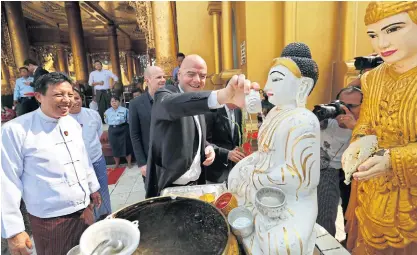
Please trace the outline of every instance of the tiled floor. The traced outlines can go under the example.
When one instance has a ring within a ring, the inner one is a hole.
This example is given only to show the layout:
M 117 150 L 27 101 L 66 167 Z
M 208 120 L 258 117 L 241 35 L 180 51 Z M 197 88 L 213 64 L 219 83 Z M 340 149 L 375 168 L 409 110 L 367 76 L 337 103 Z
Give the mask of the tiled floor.
M 126 169 L 123 174 L 119 179 L 117 183 L 113 185 L 109 185 L 109 189 L 111 202 L 112 212 L 115 212 L 120 209 L 132 204 L 139 202 L 145 198 L 145 190 L 143 180 L 139 168 L 136 166 L 130 169 Z

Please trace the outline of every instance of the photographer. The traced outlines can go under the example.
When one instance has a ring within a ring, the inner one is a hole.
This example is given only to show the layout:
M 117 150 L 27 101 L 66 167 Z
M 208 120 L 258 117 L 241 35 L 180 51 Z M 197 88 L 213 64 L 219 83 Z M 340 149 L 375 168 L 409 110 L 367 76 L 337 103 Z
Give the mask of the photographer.
M 360 106 L 362 102 L 362 92 L 358 87 L 349 86 L 341 90 L 336 97 L 337 101 L 327 105 L 315 106 L 314 113 L 318 116 L 321 126 L 321 161 L 320 165 L 321 169 L 320 178 L 320 182 L 318 186 L 318 212 L 317 223 L 324 227 L 331 235 L 335 236 L 336 232 L 336 226 L 335 226 L 340 196 L 342 199 L 343 214 L 346 211 L 350 194 L 350 185 L 346 185 L 341 163 L 341 159 L 343 152 L 347 149 L 352 135 L 352 131 L 356 124 L 357 119 L 359 118 Z
M 384 62 L 382 58 L 380 56 L 374 55 L 369 55 L 371 56 L 355 57 L 355 60 L 354 65 L 356 70 L 360 71 L 358 78 L 349 83 L 348 86 L 355 86 L 360 88 L 361 87 L 361 83 L 360 79 L 363 74 L 375 68 Z

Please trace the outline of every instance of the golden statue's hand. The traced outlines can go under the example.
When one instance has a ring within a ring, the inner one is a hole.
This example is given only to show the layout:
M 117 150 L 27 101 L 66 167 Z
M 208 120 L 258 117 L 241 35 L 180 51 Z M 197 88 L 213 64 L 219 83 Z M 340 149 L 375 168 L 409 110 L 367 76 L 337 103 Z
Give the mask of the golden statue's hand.
M 358 172 L 354 173 L 353 176 L 356 180 L 362 181 L 371 179 L 372 178 L 381 176 L 391 172 L 391 163 L 389 151 L 386 151 L 383 156 L 378 156 L 376 155 L 370 158 L 363 163 L 358 167 Z

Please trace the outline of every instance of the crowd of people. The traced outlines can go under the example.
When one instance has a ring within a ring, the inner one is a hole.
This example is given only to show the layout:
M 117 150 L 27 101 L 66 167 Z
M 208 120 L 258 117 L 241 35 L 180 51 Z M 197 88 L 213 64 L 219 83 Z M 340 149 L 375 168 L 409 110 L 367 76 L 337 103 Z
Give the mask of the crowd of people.
M 53 73 L 42 76 L 33 88 L 27 80 L 32 82 L 25 68 L 21 68 L 22 77 L 19 83 L 31 91 L 40 93 L 35 97 L 42 107 L 32 113 L 24 115 L 3 128 L 3 141 L 5 145 L 27 150 L 28 144 L 15 144 L 19 131 L 15 127 L 25 122 L 34 124 L 20 131 L 24 137 L 35 129 L 49 138 L 54 136 L 46 130 L 53 130 L 61 135 L 62 142 L 56 144 L 66 145 L 70 142 L 87 153 L 88 159 L 71 150 L 72 146 L 61 152 L 70 156 L 68 162 L 57 161 L 55 166 L 51 165 L 43 166 L 44 177 L 37 175 L 47 186 L 56 182 L 52 189 L 39 194 L 35 203 L 31 197 L 25 197 L 25 185 L 32 185 L 24 182 L 22 177 L 34 170 L 25 169 L 26 162 L 19 168 L 7 168 L 4 172 L 9 179 L 18 172 L 21 179 L 14 178 L 5 186 L 9 191 L 18 192 L 28 206 L 29 216 L 36 223 L 55 225 L 57 219 L 46 221 L 44 214 L 68 221 L 68 227 L 75 225 L 79 234 L 92 222 L 102 219 L 111 213 L 110 198 L 107 183 L 106 162 L 103 155 L 100 139 L 103 133 L 103 121 L 107 124 L 109 141 L 115 161 L 115 168 L 119 167 L 121 157 L 126 157 L 128 167 L 132 167 L 132 153 L 144 181 L 146 189 L 146 197 L 158 196 L 165 187 L 211 183 L 227 183 L 227 177 L 232 167 L 246 156 L 241 149 L 243 131 L 242 126 L 242 97 L 233 96 L 248 84 L 242 75 L 233 77 L 224 88 L 216 91 L 204 91 L 207 73 L 207 66 L 204 60 L 196 55 L 184 56 L 179 54 L 180 68 L 174 69 L 177 84 L 167 85 L 163 69 L 157 66 L 148 66 L 143 74 L 147 88 L 143 93 L 137 90 L 127 109 L 120 105 L 120 99 L 111 93 L 110 77 L 117 82 L 117 78 L 109 70 L 103 70 L 99 60 L 94 63 L 96 70 L 91 73 L 89 83 L 94 89 L 95 100 L 99 106 L 98 110 L 82 107 L 84 95 L 76 86 L 70 91 L 71 80 L 63 74 Z M 343 183 L 344 177 L 341 167 L 341 156 L 347 147 L 359 113 L 363 95 L 359 88 L 350 86 L 341 90 L 336 99 L 343 102 L 345 113 L 334 119 L 322 120 L 322 163 L 321 180 L 318 191 L 319 215 L 317 222 L 326 228 L 331 234 L 335 235 L 335 223 L 340 196 L 344 212 L 349 201 L 350 187 Z M 38 230 L 39 226 L 32 224 L 35 242 L 40 244 L 36 247 L 44 254 L 74 246 L 77 238 L 65 244 L 58 242 L 56 247 L 47 248 L 39 238 L 50 234 Z M 62 186 L 69 170 L 55 176 L 51 175 L 59 164 L 76 169 L 77 177 L 69 187 Z M 39 202 L 46 198 L 77 205 L 60 208 L 58 203 L 46 214 L 45 208 L 46 204 Z M 20 196 L 15 196 L 16 200 L 11 201 L 10 215 L 19 215 Z M 275 106 L 268 102 L 266 92 L 260 91 L 263 95 L 263 116 Z M 20 155 L 21 160 L 31 157 L 36 161 L 41 159 L 36 151 L 43 149 L 34 146 L 32 153 Z M 84 199 L 59 197 L 60 192 L 77 192 L 84 195 Z M 67 119 L 69 115 L 78 125 L 71 124 L 63 131 L 60 123 Z M 15 230 L 9 236 L 23 230 L 20 221 L 9 226 Z M 27 242 L 28 235 L 21 233 L 13 238 Z M 83 143 L 69 135 L 80 133 L 80 126 Z M 54 155 L 51 151 L 43 155 L 45 160 L 50 160 L 48 155 Z M 18 159 L 4 152 L 10 161 Z M 50 128 L 41 124 L 50 120 Z M 22 96 L 20 84 L 17 95 Z M 82 186 L 85 180 L 91 186 Z M 100 117 L 100 107 L 104 113 Z M 58 239 L 62 233 L 56 233 Z M 91 170 L 95 173 L 93 178 Z
M 147 198 L 159 196 L 162 190 L 169 187 L 225 182 L 232 167 L 246 156 L 239 148 L 242 142 L 242 112 L 245 102 L 245 96 L 251 89 L 259 90 L 259 84 L 250 82 L 243 74 L 233 76 L 222 89 L 204 92 L 208 72 L 206 63 L 201 56 L 178 54 L 179 66 L 173 71 L 174 85 L 166 85 L 164 70 L 157 66 L 148 66 L 144 73 L 147 90 L 130 101 L 129 109 L 120 105 L 120 99 L 111 94 L 110 78 L 117 83 L 118 77 L 103 68 L 100 61 L 94 63 L 96 70 L 90 74 L 89 85 L 93 87 L 99 112 L 82 107 L 82 93 L 74 88 L 72 81 L 63 73 L 46 73 L 31 60 L 25 61 L 25 67 L 20 68 L 21 75 L 14 95 L 15 105 L 20 107 L 19 116 L 2 126 L 2 237 L 7 239 L 12 254 L 27 254 L 32 245 L 26 228 L 21 206 L 23 201 L 26 206 L 38 254 L 64 254 L 78 243 L 82 232 L 90 225 L 111 213 L 110 199 L 107 184 L 106 164 L 101 148 L 102 122 L 109 125 L 109 139 L 116 165 L 120 165 L 120 157 L 125 157 L 130 168 L 133 155 L 144 179 Z M 381 16 L 370 16 L 366 19 L 368 32 L 376 52 L 386 61 L 375 69 L 364 73 L 360 81 L 341 90 L 336 97 L 342 110 L 335 116 L 321 120 L 321 174 L 317 194 L 319 209 L 317 220 L 333 237 L 336 232 L 335 222 L 340 199 L 346 216 L 349 239 L 347 246 L 355 254 L 414 254 L 417 246 L 416 191 L 416 92 L 417 27 L 416 4 L 410 3 L 399 6 L 384 6 L 392 12 L 386 12 Z M 343 152 L 353 150 L 356 141 L 367 135 L 377 135 L 381 150 L 358 167 L 352 185 L 346 185 L 341 163 Z M 262 116 L 275 108 L 265 100 Z M 388 52 L 391 46 L 398 49 Z M 27 75 L 33 72 L 33 79 Z M 376 37 L 384 37 L 384 42 Z

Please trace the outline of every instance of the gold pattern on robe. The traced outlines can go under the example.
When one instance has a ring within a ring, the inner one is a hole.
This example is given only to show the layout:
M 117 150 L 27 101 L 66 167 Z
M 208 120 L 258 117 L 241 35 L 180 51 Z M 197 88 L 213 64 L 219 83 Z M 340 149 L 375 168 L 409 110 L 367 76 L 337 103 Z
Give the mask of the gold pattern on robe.
M 270 255 L 271 253 L 271 249 L 270 236 L 270 232 L 268 232 L 268 245 L 269 253 L 268 254 Z
M 311 164 L 309 168 L 308 178 L 309 180 L 306 187 L 308 187 L 310 185 L 311 179 L 311 170 L 316 161 L 314 160 Z
M 290 214 L 292 216 L 296 215 L 295 214 L 290 208 L 287 208 L 287 210 Z
M 292 254 L 291 253 L 289 245 L 288 233 L 285 227 L 283 227 L 284 236 L 284 240 L 287 252 L 288 255 Z
M 299 234 L 295 228 L 294 229 L 295 233 L 297 238 L 298 238 L 300 246 L 300 254 L 303 255 L 303 243 L 301 238 Z
M 357 206 L 355 212 L 358 222 L 359 230 L 366 243 L 377 249 L 384 249 L 390 247 L 402 249 L 412 242 L 417 242 L 417 101 L 417 66 L 403 74 L 396 73 L 386 64 L 382 64 L 377 68 L 364 74 L 361 81 L 364 98 L 358 123 L 353 133 L 353 141 L 361 136 L 375 134 L 378 138 L 379 147 L 389 149 L 391 154 L 392 173 L 390 179 L 383 176 L 364 181 L 358 182 Z
M 277 234 L 276 236 L 276 242 L 275 240 L 276 247 L 276 255 L 279 255 L 279 242 Z
M 300 159 L 300 164 L 302 167 L 303 176 L 302 177 L 296 166 L 294 152 L 295 152 L 295 148 L 298 144 L 300 142 L 306 139 L 315 139 L 316 137 L 314 134 L 310 133 L 306 133 L 297 138 L 294 142 L 291 151 L 291 160 L 292 164 L 291 166 L 287 165 L 289 169 L 291 169 L 296 173 L 299 178 L 299 186 L 297 187 L 296 194 L 296 198 L 298 202 L 298 192 L 306 178 L 306 169 L 305 164 L 306 164 L 309 157 L 313 155 L 314 154 L 310 154 L 303 159 L 304 164 L 301 161 L 301 156 Z

